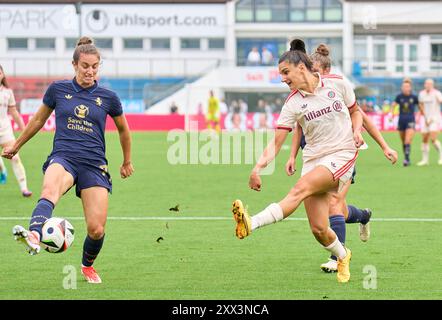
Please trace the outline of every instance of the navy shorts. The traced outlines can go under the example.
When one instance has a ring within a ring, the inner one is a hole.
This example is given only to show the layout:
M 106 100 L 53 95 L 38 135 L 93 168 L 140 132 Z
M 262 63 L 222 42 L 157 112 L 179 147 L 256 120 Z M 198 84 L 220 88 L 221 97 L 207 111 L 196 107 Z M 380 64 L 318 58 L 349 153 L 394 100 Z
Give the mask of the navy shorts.
M 82 161 L 70 159 L 59 156 L 50 156 L 43 165 L 43 174 L 50 164 L 57 163 L 63 166 L 65 170 L 73 176 L 74 180 L 74 185 L 76 185 L 76 193 L 77 197 L 81 198 L 81 190 L 96 186 L 100 186 L 106 188 L 110 194 L 112 191 L 112 182 L 110 174 L 109 174 L 106 162 Z
M 400 131 L 404 131 L 408 129 L 415 129 L 415 121 L 414 116 L 412 117 L 399 117 L 398 126 L 398 130 Z

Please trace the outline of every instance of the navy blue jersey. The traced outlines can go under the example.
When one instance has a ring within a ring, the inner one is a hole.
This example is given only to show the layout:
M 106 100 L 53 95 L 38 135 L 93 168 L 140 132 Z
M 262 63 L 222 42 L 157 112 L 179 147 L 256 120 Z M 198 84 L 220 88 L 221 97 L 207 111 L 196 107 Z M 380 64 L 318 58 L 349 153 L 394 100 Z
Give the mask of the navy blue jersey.
M 407 96 L 402 93 L 395 98 L 395 102 L 399 104 L 400 108 L 400 116 L 406 116 L 413 117 L 414 119 L 414 114 L 418 108 L 418 98 L 416 95 L 412 94 Z
M 104 134 L 107 115 L 113 117 L 121 115 L 123 112 L 120 100 L 115 93 L 107 89 L 101 87 L 96 83 L 91 87 L 87 88 L 83 88 L 78 84 L 75 79 L 69 80 L 56 81 L 51 84 L 47 90 L 43 98 L 43 103 L 49 107 L 55 110 L 56 124 L 56 128 L 52 152 L 50 156 L 61 155 L 71 158 L 92 161 L 101 161 L 105 160 L 105 138 Z

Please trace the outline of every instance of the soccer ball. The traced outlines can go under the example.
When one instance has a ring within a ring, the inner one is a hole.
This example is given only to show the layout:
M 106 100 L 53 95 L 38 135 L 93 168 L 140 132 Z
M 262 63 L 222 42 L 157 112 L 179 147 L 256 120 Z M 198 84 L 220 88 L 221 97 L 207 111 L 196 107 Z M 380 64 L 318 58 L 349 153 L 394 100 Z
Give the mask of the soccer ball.
M 67 220 L 63 218 L 52 217 L 45 222 L 42 229 L 42 238 L 40 242 L 42 243 L 46 251 L 53 253 L 58 253 L 66 251 L 71 245 L 74 240 L 74 229 L 71 223 Z

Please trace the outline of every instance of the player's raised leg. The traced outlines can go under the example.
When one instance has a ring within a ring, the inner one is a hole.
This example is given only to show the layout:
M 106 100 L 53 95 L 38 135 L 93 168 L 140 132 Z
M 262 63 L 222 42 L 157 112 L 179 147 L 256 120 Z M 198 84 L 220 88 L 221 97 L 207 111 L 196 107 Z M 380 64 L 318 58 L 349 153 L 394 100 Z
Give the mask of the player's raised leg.
M 42 229 L 44 222 L 52 216 L 52 213 L 56 204 L 60 198 L 74 183 L 74 178 L 60 163 L 54 163 L 47 167 L 45 172 L 41 196 L 32 214 L 28 231 L 23 226 L 18 225 L 13 228 L 13 233 L 15 240 L 22 242 L 26 247 L 28 252 L 32 254 L 36 254 L 41 250 L 39 245 L 42 234 Z
M 87 227 L 87 235 L 84 242 L 83 249 L 82 262 L 81 271 L 87 282 L 97 284 L 103 282 L 95 269 L 93 265 L 103 245 L 105 233 L 105 226 L 107 217 L 108 199 L 108 190 L 103 187 L 97 186 L 81 190 L 81 196 Z

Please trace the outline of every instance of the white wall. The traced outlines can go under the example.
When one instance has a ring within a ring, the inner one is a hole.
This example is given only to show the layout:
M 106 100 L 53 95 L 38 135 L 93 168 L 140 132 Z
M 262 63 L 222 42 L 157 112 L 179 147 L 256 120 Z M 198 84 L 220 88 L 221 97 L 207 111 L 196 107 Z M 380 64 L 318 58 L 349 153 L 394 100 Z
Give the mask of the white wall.
M 377 24 L 442 24 L 442 1 L 436 1 L 427 2 L 423 1 L 403 2 L 390 2 L 386 1 L 381 3 L 368 1 L 366 2 L 350 2 L 351 12 L 351 21 L 355 24 L 363 24 L 367 21 L 367 17 L 374 15 L 376 19 Z

